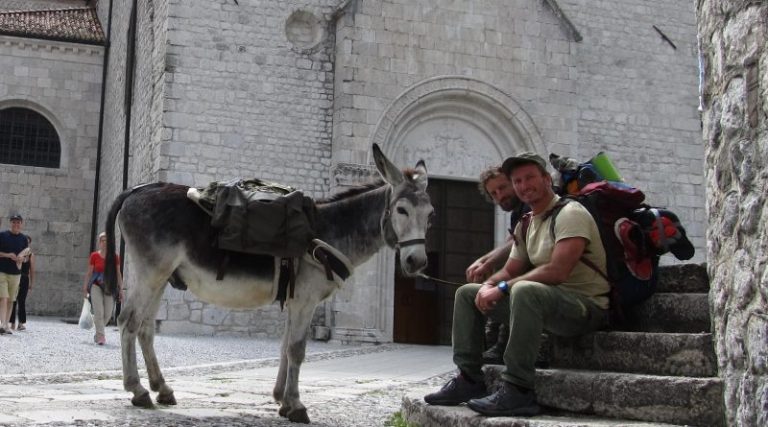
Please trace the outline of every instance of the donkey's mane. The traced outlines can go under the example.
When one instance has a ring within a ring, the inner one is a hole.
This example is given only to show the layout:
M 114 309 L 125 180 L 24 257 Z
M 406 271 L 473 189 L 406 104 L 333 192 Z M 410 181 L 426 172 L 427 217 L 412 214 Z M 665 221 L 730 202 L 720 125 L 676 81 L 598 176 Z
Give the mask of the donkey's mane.
M 365 184 L 351 188 L 342 192 L 333 195 L 327 198 L 318 200 L 315 203 L 319 205 L 322 204 L 326 204 L 342 200 L 361 194 L 365 193 L 374 189 L 379 188 L 386 183 L 382 180 L 377 180 L 376 182 Z
M 363 184 L 333 195 L 323 199 L 316 200 L 316 204 L 326 204 L 349 198 L 379 188 L 386 183 L 380 179 L 372 183 Z M 404 176 L 408 182 L 414 182 L 414 177 L 418 172 L 412 168 L 407 168 L 403 170 Z

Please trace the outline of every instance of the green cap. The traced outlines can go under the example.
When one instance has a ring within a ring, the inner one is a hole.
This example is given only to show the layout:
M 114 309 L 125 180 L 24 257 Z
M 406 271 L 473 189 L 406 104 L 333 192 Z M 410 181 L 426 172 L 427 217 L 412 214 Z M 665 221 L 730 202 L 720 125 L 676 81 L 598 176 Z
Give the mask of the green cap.
M 534 164 L 539 166 L 545 171 L 547 170 L 547 166 L 545 160 L 537 154 L 532 152 L 525 152 L 518 155 L 507 158 L 503 163 L 500 170 L 505 174 L 508 175 L 518 166 L 525 164 Z

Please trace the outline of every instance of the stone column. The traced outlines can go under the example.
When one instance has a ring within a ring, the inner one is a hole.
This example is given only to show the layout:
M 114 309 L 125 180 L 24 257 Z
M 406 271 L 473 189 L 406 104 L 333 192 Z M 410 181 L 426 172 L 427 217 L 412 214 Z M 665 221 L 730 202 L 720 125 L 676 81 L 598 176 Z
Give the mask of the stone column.
M 394 296 L 394 268 L 395 252 L 386 246 L 365 263 L 357 267 L 354 273 L 333 296 L 330 303 L 326 303 L 326 326 L 331 327 L 331 339 L 343 342 L 359 342 L 374 343 L 391 342 L 393 334 Z M 332 191 L 337 192 L 349 187 L 372 182 L 380 177 L 374 165 L 339 163 L 332 168 Z
M 708 194 L 707 207 L 710 224 L 708 230 L 708 268 L 711 281 L 710 299 L 713 316 L 716 350 L 720 373 L 725 383 L 725 404 L 728 424 L 744 426 L 768 425 L 768 264 L 768 217 L 766 184 L 768 180 L 768 134 L 766 130 L 768 105 L 768 1 L 745 1 L 697 0 L 697 9 L 703 76 L 702 88 L 703 134 L 706 151 L 706 183 Z

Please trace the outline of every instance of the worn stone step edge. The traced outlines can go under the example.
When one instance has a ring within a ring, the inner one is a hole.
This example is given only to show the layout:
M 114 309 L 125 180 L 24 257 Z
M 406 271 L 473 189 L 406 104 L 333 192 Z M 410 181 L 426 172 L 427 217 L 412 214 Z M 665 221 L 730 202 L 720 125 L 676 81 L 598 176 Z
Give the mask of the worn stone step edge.
M 537 397 L 540 404 L 560 410 L 577 413 L 592 414 L 602 417 L 658 422 L 687 425 L 716 426 L 724 425 L 723 383 L 720 378 L 712 377 L 702 378 L 646 375 L 610 372 L 600 372 L 560 369 L 536 370 L 536 387 Z M 484 367 L 486 381 L 492 389 L 499 379 L 503 366 L 489 365 Z
M 676 265 L 661 266 L 659 270 L 659 279 L 657 285 L 657 292 L 678 293 L 708 293 L 710 287 L 708 274 L 706 268 L 706 264 L 680 264 Z
M 623 331 L 646 332 L 689 333 L 704 333 L 711 332 L 711 319 L 709 309 L 708 295 L 696 293 L 656 293 L 647 300 L 635 306 L 624 309 L 625 323 L 612 325 L 612 329 Z
M 426 388 L 411 391 L 403 397 L 401 408 L 402 418 L 410 424 L 422 427 L 607 427 L 675 427 L 675 424 L 650 423 L 639 421 L 624 420 L 587 416 L 580 414 L 557 413 L 544 407 L 542 414 L 532 417 L 485 417 L 473 411 L 464 405 L 451 407 L 447 406 L 436 406 L 428 405 L 423 399 L 424 395 L 435 390 Z
M 717 375 L 717 363 L 711 333 L 658 333 L 611 331 L 603 331 L 574 338 L 566 338 L 550 336 L 546 343 L 545 353 L 550 367 L 662 375 L 697 377 L 709 377 Z

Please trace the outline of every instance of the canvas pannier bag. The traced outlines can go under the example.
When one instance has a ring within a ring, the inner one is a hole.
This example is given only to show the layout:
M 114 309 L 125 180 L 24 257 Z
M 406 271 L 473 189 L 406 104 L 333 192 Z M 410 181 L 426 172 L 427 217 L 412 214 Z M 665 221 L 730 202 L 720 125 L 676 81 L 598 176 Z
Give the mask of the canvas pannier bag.
M 306 251 L 314 235 L 313 226 L 315 210 L 315 202 L 300 191 L 289 187 L 256 179 L 235 181 L 227 183 L 215 183 L 215 203 L 211 223 L 219 231 L 217 242 L 219 249 L 281 257 L 299 257 Z

